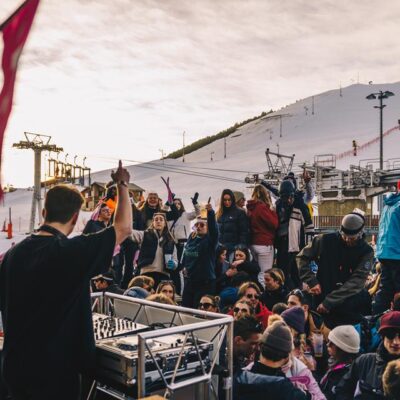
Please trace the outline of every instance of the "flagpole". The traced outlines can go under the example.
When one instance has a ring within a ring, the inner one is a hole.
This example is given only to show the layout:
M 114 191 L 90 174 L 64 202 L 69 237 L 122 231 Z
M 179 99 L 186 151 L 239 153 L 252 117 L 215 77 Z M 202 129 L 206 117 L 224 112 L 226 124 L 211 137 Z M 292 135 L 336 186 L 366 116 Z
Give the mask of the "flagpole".
M 14 17 L 30 0 L 25 0 L 9 17 L 0 25 L 0 31 L 4 30 L 3 29 Z

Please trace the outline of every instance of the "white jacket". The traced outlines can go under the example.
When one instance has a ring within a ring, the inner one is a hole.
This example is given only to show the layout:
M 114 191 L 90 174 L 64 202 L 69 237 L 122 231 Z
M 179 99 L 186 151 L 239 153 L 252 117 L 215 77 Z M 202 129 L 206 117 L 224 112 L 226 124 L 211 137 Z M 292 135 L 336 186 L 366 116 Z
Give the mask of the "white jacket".
M 197 204 L 194 206 L 195 210 L 191 212 L 183 212 L 176 222 L 170 220 L 168 223 L 169 228 L 172 234 L 176 241 L 181 240 L 187 240 L 191 232 L 191 223 L 200 213 L 200 206 Z

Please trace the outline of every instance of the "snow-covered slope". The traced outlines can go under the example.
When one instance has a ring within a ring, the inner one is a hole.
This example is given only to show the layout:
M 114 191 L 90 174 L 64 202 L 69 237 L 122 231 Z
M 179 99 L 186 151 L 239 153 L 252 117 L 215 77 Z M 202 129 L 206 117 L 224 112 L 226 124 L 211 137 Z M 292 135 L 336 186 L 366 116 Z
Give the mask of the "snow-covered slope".
M 190 198 L 196 190 L 200 192 L 200 201 L 206 201 L 211 195 L 215 206 L 222 189 L 227 188 L 244 191 L 249 196 L 244 179 L 248 172 L 261 172 L 266 170 L 265 148 L 269 147 L 273 151 L 277 151 L 277 144 L 281 153 L 289 155 L 296 154 L 295 163 L 312 162 L 316 154 L 332 153 L 338 155 L 352 149 L 352 141 L 356 140 L 360 146 L 379 136 L 379 110 L 373 107 L 378 104 L 378 100 L 366 101 L 366 96 L 374 92 L 389 90 L 396 94 L 383 102 L 388 105 L 384 110 L 384 132 L 399 125 L 400 113 L 400 82 L 391 84 L 373 85 L 356 84 L 342 89 L 342 97 L 337 89 L 314 96 L 314 114 L 312 114 L 313 97 L 300 100 L 279 110 L 272 115 L 256 120 L 240 128 L 226 140 L 227 158 L 224 158 L 224 140 L 219 140 L 186 156 L 184 164 L 181 159 L 175 160 L 156 161 L 139 165 L 129 166 L 133 181 L 147 190 L 157 190 L 165 200 L 166 190 L 159 176 L 170 177 L 171 186 L 176 195 L 183 198 L 186 207 L 190 207 Z M 28 227 L 32 191 L 18 190 L 5 196 L 5 207 L 0 207 L 0 223 L 8 216 L 8 207 L 12 205 L 15 230 L 25 232 Z M 338 159 L 337 164 L 341 169 L 351 164 L 357 164 L 362 160 L 379 158 L 379 141 L 359 151 L 358 157 L 350 156 Z M 384 160 L 400 158 L 400 131 L 395 129 L 384 138 Z M 105 182 L 109 180 L 111 169 L 93 174 L 93 181 Z M 82 226 L 88 215 L 82 215 L 78 228 Z M 280 126 L 280 119 L 277 115 L 282 115 L 282 130 Z M 213 161 L 209 160 L 213 151 Z
M 352 141 L 356 140 L 359 146 L 379 136 L 379 110 L 373 107 L 378 104 L 378 100 L 366 101 L 366 96 L 374 92 L 389 90 L 396 94 L 383 102 L 388 105 L 384 110 L 384 131 L 397 126 L 400 115 L 400 82 L 391 84 L 373 85 L 356 84 L 342 89 L 342 97 L 337 89 L 314 96 L 314 114 L 312 114 L 313 97 L 306 98 L 279 110 L 272 115 L 256 120 L 240 128 L 226 140 L 227 158 L 224 158 L 224 139 L 219 140 L 185 156 L 185 164 L 181 159 L 160 161 L 129 167 L 133 181 L 145 189 L 158 190 L 161 196 L 166 196 L 160 177 L 169 175 L 173 191 L 187 202 L 194 191 L 199 191 L 203 202 L 211 195 L 216 202 L 221 191 L 224 187 L 246 191 L 244 180 L 247 172 L 261 172 L 266 170 L 265 148 L 269 147 L 273 152 L 279 149 L 282 154 L 296 154 L 295 163 L 312 162 L 315 155 L 330 153 L 338 155 L 352 149 Z M 344 168 L 351 164 L 357 164 L 362 160 L 379 157 L 379 141 L 358 152 L 358 157 L 348 156 L 337 160 L 338 167 Z M 396 129 L 384 138 L 384 160 L 400 157 L 400 132 Z M 94 179 L 100 181 L 108 181 L 110 170 L 94 174 Z M 222 178 L 193 176 L 200 173 L 214 175 Z M 282 129 L 280 119 L 277 115 L 282 115 Z M 213 151 L 213 161 L 209 160 Z M 239 180 L 234 182 L 228 179 Z

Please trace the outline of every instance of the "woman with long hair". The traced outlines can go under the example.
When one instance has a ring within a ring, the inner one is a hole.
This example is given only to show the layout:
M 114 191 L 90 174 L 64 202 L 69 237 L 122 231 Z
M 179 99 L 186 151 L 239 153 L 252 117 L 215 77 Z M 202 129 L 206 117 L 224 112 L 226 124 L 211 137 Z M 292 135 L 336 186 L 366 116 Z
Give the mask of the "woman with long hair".
M 249 219 L 250 231 L 250 247 L 254 258 L 258 263 L 260 267 L 260 271 L 258 276 L 258 280 L 263 287 L 265 287 L 264 276 L 265 272 L 272 268 L 274 257 L 274 245 L 275 233 L 278 227 L 278 218 L 273 206 L 269 192 L 261 185 L 256 185 L 253 190 L 252 197 L 247 203 L 247 214 Z
M 150 227 L 144 231 L 133 230 L 132 237 L 133 241 L 140 244 L 140 251 L 137 265 L 140 275 L 146 275 L 153 278 L 156 287 L 161 280 L 170 279 L 170 272 L 176 269 L 178 265 L 176 244 L 168 228 L 166 217 L 164 213 L 154 213 Z
M 228 268 L 221 274 L 219 282 L 223 283 L 224 286 L 232 286 L 232 279 L 237 273 L 242 272 L 247 273 L 251 281 L 258 284 L 257 278 L 260 270 L 258 265 L 255 261 L 251 259 L 250 251 L 247 247 L 238 245 L 234 251 L 234 257 Z
M 162 294 L 168 297 L 176 303 L 176 298 L 175 300 L 176 292 L 175 286 L 173 282 L 174 281 L 168 280 L 166 281 L 161 281 L 157 287 L 156 292 L 156 294 Z
M 287 298 L 288 292 L 287 288 L 285 286 L 285 278 L 284 274 L 282 270 L 277 268 L 271 268 L 264 273 L 264 279 L 265 289 L 262 295 L 261 300 L 271 311 L 273 306 L 278 303 L 285 303 Z
M 248 229 L 249 231 L 248 220 L 245 211 L 239 208 L 236 204 L 233 192 L 229 189 L 224 189 L 221 195 L 219 207 L 216 214 L 216 217 L 219 229 L 220 237 L 220 243 L 227 248 L 228 257 L 231 261 L 231 256 L 236 246 L 240 245 L 247 246 L 248 240 Z

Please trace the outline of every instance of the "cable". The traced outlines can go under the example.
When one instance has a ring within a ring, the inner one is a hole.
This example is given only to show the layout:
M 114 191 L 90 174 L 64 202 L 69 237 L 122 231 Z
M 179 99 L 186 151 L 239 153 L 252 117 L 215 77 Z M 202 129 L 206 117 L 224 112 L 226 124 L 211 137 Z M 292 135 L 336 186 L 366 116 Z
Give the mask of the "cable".
M 243 183 L 244 180 L 216 175 L 209 174 L 197 172 L 188 172 L 183 168 L 171 166 L 172 165 L 158 164 L 149 162 L 148 165 L 136 164 L 133 166 L 140 168 L 156 170 L 161 171 L 171 172 L 177 174 L 187 175 L 192 176 L 203 178 L 220 180 L 237 183 Z M 139 163 L 139 161 L 133 160 L 122 159 L 122 161 Z M 99 158 L 108 159 L 113 161 L 118 160 L 110 157 L 96 157 Z

